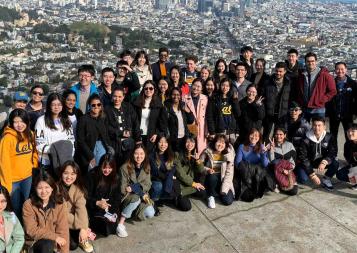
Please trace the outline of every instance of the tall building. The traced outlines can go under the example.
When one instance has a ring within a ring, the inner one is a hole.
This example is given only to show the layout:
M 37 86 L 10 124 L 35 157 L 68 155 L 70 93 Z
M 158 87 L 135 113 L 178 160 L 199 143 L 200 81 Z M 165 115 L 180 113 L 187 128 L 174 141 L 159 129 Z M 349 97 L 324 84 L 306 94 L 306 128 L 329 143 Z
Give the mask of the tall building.
M 199 13 L 203 13 L 207 12 L 212 11 L 213 7 L 213 0 L 199 0 L 198 3 L 198 11 Z
M 155 8 L 158 9 L 163 10 L 168 8 L 172 2 L 172 0 L 155 0 Z
M 239 16 L 242 17 L 244 17 L 246 0 L 240 0 L 240 1 Z

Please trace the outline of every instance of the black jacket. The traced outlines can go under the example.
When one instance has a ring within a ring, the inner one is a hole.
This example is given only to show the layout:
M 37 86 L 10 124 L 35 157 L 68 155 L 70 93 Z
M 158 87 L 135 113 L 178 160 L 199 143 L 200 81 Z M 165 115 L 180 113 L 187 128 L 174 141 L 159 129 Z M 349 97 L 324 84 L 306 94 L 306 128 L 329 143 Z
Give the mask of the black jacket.
M 108 199 L 108 203 L 111 205 L 108 211 L 113 214 L 115 213 L 119 215 L 120 208 L 121 202 L 121 193 L 120 188 L 119 177 L 116 173 L 115 178 L 115 184 L 111 186 L 105 184 L 105 186 L 99 186 L 98 176 L 101 171 L 101 167 L 96 167 L 88 173 L 86 180 L 86 185 L 88 193 L 87 202 L 87 207 L 89 216 L 103 216 L 105 213 L 105 211 L 96 205 L 96 201 L 103 199 Z
M 112 104 L 112 95 L 109 93 L 107 91 L 104 86 L 104 84 L 101 84 L 97 89 L 100 97 L 103 104 L 103 108 Z M 111 87 L 112 92 L 115 88 L 119 87 L 121 86 L 117 84 L 115 80 Z M 123 87 L 122 87 L 123 89 L 125 88 Z
M 280 94 L 278 94 L 278 92 L 275 81 L 275 75 L 272 75 L 270 79 L 265 83 L 263 91 L 263 97 L 265 98 L 264 102 L 265 106 L 266 114 L 267 117 L 274 117 L 275 111 L 277 108 L 278 118 L 282 118 L 288 114 L 289 106 L 290 90 L 291 88 L 290 84 L 290 80 L 285 76 L 283 80 L 283 85 L 281 89 Z
M 270 78 L 270 74 L 269 76 L 266 72 L 263 72 L 262 76 L 258 83 L 257 84 L 256 83 L 257 87 L 258 96 L 262 96 L 263 95 L 262 92 L 266 83 Z M 250 80 L 253 84 L 258 73 L 253 73 L 251 76 Z
M 157 134 L 162 134 L 167 135 L 167 113 L 165 113 L 165 108 L 164 108 L 160 99 L 155 96 L 151 99 L 150 108 L 149 122 L 147 127 L 148 129 L 147 133 L 147 137 L 150 138 L 154 135 Z M 142 111 L 141 102 L 141 98 L 139 95 L 133 103 L 133 106 L 136 113 L 138 119 L 139 125 L 140 126 Z
M 153 80 L 157 85 L 158 83 L 162 76 L 161 75 L 160 67 L 160 63 L 159 61 L 157 62 L 152 64 L 151 66 L 153 78 Z M 166 73 L 166 77 L 168 77 L 171 69 L 174 65 L 174 63 L 170 62 L 165 62 Z
M 351 167 L 357 166 L 357 143 L 355 143 L 352 141 L 349 140 L 345 142 L 344 147 L 344 155 L 345 159 Z
M 226 131 L 229 133 L 239 133 L 238 122 L 238 118 L 240 117 L 241 113 L 238 98 L 233 98 L 233 96 L 229 96 L 226 100 L 226 105 L 222 104 L 225 103 L 221 94 L 218 94 L 209 100 L 206 115 L 207 124 L 209 133 L 212 134 L 222 133 Z M 229 113 L 226 119 L 223 117 Z
M 300 146 L 300 141 L 304 138 L 306 134 L 311 128 L 310 124 L 302 117 L 300 116 L 297 120 L 296 122 L 292 122 L 290 115 L 287 115 L 283 121 L 285 124 L 278 127 L 282 127 L 287 130 L 287 137 L 290 142 L 292 142 L 297 151 Z
M 125 130 L 130 131 L 131 137 L 137 142 L 141 140 L 140 127 L 137 117 L 136 113 L 132 105 L 126 102 L 122 102 L 121 109 L 120 107 L 120 112 L 122 112 L 122 128 L 121 130 L 118 122 L 118 118 L 119 110 L 110 105 L 105 108 L 105 113 L 106 117 L 105 119 L 105 123 L 108 129 L 108 133 L 110 146 L 112 146 L 117 153 L 120 148 L 121 139 L 124 138 L 123 134 Z
M 337 141 L 330 133 L 326 133 L 326 134 L 319 144 L 315 139 L 312 130 L 311 130 L 306 133 L 306 137 L 301 141 L 300 145 L 300 149 L 298 149 L 298 158 L 302 163 L 306 171 L 310 174 L 313 172 L 313 166 L 317 166 L 322 160 L 326 160 L 330 164 L 337 156 Z
M 255 103 L 257 102 L 249 103 L 248 104 L 247 97 L 243 99 L 239 102 L 239 103 L 241 111 L 241 115 L 239 118 L 240 130 L 240 134 L 243 138 L 247 137 L 245 135 L 249 133 L 249 131 L 253 128 L 260 130 L 262 126 L 262 122 L 265 116 L 265 112 L 264 105 L 259 106 Z
M 134 72 L 128 72 L 122 82 L 118 82 L 117 78 L 115 81 L 118 87 L 121 87 L 124 91 L 125 97 L 125 101 L 130 102 L 131 100 L 132 93 L 137 92 L 140 88 L 141 87 L 140 84 L 139 79 L 136 73 Z
M 178 137 L 178 119 L 173 109 L 171 99 L 165 101 L 165 107 L 167 115 L 168 128 L 168 132 L 170 137 L 170 140 L 176 140 Z M 187 112 L 183 110 L 184 104 L 183 102 L 180 102 L 180 107 L 182 115 L 183 120 L 183 124 L 185 128 L 185 136 L 188 136 L 189 132 L 187 126 L 187 124 L 192 124 L 194 121 L 194 116 L 192 112 L 188 113 Z
M 340 88 L 336 87 L 337 93 L 326 105 L 326 111 L 327 115 L 331 118 L 340 119 L 348 119 L 352 121 L 353 115 L 356 111 L 357 101 L 357 82 L 353 80 L 347 75 L 347 80 L 344 88 L 338 89 Z M 337 82 L 335 78 L 336 85 Z
M 101 140 L 106 148 L 109 143 L 108 130 L 105 121 L 105 117 L 93 118 L 88 112 L 78 120 L 76 131 L 76 144 L 75 153 L 74 157 L 76 162 L 80 165 L 82 169 L 85 169 L 89 163 L 94 157 L 93 151 L 97 140 Z

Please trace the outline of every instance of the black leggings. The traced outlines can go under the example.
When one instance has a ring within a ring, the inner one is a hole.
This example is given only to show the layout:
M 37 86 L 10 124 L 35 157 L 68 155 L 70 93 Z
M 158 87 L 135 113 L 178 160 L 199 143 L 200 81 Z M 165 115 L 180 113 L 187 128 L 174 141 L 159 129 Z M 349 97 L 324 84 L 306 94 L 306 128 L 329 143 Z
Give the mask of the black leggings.
M 33 252 L 34 253 L 49 253 L 54 251 L 55 243 L 54 241 L 46 239 L 40 239 L 32 246 Z
M 190 199 L 186 196 L 179 195 L 175 200 L 175 204 L 176 208 L 177 208 L 182 211 L 187 211 L 191 210 L 192 207 Z

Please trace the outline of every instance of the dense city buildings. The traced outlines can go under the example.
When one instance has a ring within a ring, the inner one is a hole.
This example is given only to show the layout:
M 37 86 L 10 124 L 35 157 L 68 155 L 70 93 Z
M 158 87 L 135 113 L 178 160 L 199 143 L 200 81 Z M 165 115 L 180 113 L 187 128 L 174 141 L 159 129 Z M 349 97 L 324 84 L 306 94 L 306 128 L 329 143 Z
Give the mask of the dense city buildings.
M 57 90 L 71 83 L 76 74 L 76 69 L 80 64 L 93 63 L 97 71 L 107 66 L 115 66 L 120 51 L 126 48 L 136 51 L 143 49 L 149 53 L 151 62 L 156 61 L 158 47 L 165 46 L 170 48 L 171 60 L 183 66 L 186 55 L 198 55 L 198 67 L 209 65 L 212 69 L 217 58 L 223 58 L 228 61 L 239 58 L 240 47 L 248 44 L 254 48 L 254 59 L 263 58 L 267 61 L 266 69 L 269 74 L 276 62 L 284 60 L 288 49 L 292 47 L 297 48 L 301 56 L 310 51 L 317 52 L 319 65 L 323 65 L 332 71 L 334 63 L 341 60 L 345 61 L 355 77 L 357 64 L 357 34 L 356 27 L 357 3 L 337 3 L 281 1 L 245 1 L 236 0 L 214 1 L 202 0 L 198 1 L 160 0 L 145 1 L 139 0 L 130 1 L 126 0 L 68 0 L 34 1 L 26 0 L 16 1 L 0 0 L 0 6 L 14 10 L 14 16 L 7 19 L 0 17 L 0 93 L 7 96 L 9 89 L 34 83 L 47 84 L 50 89 Z

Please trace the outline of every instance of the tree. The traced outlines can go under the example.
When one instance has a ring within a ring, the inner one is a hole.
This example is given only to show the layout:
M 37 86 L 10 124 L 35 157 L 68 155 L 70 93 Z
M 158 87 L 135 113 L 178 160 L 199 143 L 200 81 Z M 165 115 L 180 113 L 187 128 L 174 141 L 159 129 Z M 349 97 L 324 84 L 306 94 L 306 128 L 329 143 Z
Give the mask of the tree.
M 12 103 L 12 99 L 11 96 L 7 95 L 5 95 L 4 98 L 4 105 L 8 107 L 11 107 Z

